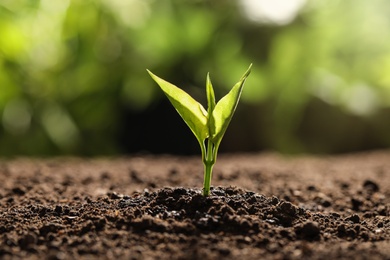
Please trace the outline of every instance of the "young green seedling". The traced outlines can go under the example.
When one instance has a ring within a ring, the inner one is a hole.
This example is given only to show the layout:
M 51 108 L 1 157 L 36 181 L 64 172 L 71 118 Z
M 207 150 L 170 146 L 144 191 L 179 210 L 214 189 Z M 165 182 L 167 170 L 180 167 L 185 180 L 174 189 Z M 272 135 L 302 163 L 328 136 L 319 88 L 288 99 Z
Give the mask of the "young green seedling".
M 224 134 L 231 120 L 239 101 L 244 84 L 251 70 L 252 63 L 236 85 L 235 84 L 228 94 L 223 97 L 217 104 L 215 100 L 214 90 L 208 73 L 206 81 L 206 91 L 208 107 L 207 112 L 202 105 L 192 98 L 189 94 L 172 84 L 158 77 L 148 70 L 147 71 L 153 79 L 161 88 L 177 111 L 189 127 L 197 139 L 201 148 L 202 155 L 202 159 L 204 166 L 204 179 L 203 196 L 209 196 L 213 167 L 216 161 L 218 149 Z

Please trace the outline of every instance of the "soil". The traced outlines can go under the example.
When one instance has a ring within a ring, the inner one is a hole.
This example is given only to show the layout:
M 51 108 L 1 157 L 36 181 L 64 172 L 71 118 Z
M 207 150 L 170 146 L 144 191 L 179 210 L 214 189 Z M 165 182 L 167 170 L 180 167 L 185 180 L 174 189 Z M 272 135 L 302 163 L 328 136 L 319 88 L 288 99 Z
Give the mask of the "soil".
M 287 157 L 272 153 L 221 155 L 214 169 L 212 196 L 202 197 L 203 167 L 198 157 L 186 157 L 141 155 L 119 158 L 97 158 L 93 159 L 69 158 L 40 159 L 20 158 L 0 161 L 0 259 L 223 259 L 390 259 L 390 151 L 378 151 L 367 153 L 321 157 L 311 156 Z

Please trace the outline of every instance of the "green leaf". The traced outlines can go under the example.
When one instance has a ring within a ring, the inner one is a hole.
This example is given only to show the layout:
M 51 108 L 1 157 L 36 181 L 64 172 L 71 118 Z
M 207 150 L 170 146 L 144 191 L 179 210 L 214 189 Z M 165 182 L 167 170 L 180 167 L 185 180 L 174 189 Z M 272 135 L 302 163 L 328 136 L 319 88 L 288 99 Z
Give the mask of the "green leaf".
M 215 96 L 214 91 L 210 78 L 209 74 L 207 74 L 206 85 L 206 91 L 208 106 L 208 111 L 207 109 L 208 115 L 211 115 L 213 110 L 214 110 L 216 104 L 215 100 Z M 208 117 L 208 125 L 210 126 L 211 117 Z M 210 129 L 209 130 L 210 132 Z
M 216 105 L 210 117 L 211 119 L 209 122 L 209 132 L 210 138 L 214 145 L 218 148 L 224 134 L 232 118 L 240 98 L 243 87 L 246 79 L 251 71 L 252 64 L 251 64 L 238 83 L 236 83 L 229 93 L 222 98 Z
M 185 122 L 187 124 L 198 140 L 201 144 L 208 136 L 207 117 L 207 113 L 201 104 L 194 100 L 191 96 L 181 89 L 170 83 L 158 77 L 148 70 L 147 70 L 150 75 L 153 79 L 160 87 L 166 95 L 172 104 Z

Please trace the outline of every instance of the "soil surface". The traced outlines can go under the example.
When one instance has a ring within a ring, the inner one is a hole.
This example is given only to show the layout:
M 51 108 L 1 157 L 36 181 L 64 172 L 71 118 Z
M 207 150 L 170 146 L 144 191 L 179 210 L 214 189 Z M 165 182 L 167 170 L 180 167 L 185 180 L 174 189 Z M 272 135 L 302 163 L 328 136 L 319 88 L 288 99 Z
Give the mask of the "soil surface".
M 0 259 L 224 259 L 390 259 L 390 150 L 366 153 L 321 157 L 310 156 L 288 157 L 270 153 L 258 154 L 221 155 L 214 169 L 212 196 L 205 198 L 200 194 L 203 180 L 203 167 L 199 157 L 151 156 L 135 156 L 123 158 L 106 158 L 88 159 L 72 158 L 34 159 L 24 158 L 0 161 Z

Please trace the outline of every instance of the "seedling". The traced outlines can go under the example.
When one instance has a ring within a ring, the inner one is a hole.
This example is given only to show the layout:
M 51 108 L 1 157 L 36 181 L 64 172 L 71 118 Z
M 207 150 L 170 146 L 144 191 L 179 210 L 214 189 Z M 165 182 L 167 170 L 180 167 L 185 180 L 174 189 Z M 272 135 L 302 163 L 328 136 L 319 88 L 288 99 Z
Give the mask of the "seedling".
M 202 154 L 202 159 L 204 166 L 204 180 L 203 195 L 209 197 L 212 174 L 212 170 L 217 158 L 218 149 L 224 134 L 231 120 L 239 101 L 244 84 L 251 70 L 252 64 L 251 64 L 238 83 L 235 84 L 228 94 L 227 94 L 216 104 L 214 90 L 208 73 L 206 83 L 206 91 L 208 107 L 207 112 L 203 106 L 183 90 L 168 82 L 158 77 L 148 70 L 148 72 L 155 82 L 159 85 L 177 111 L 189 127 L 199 142 Z

